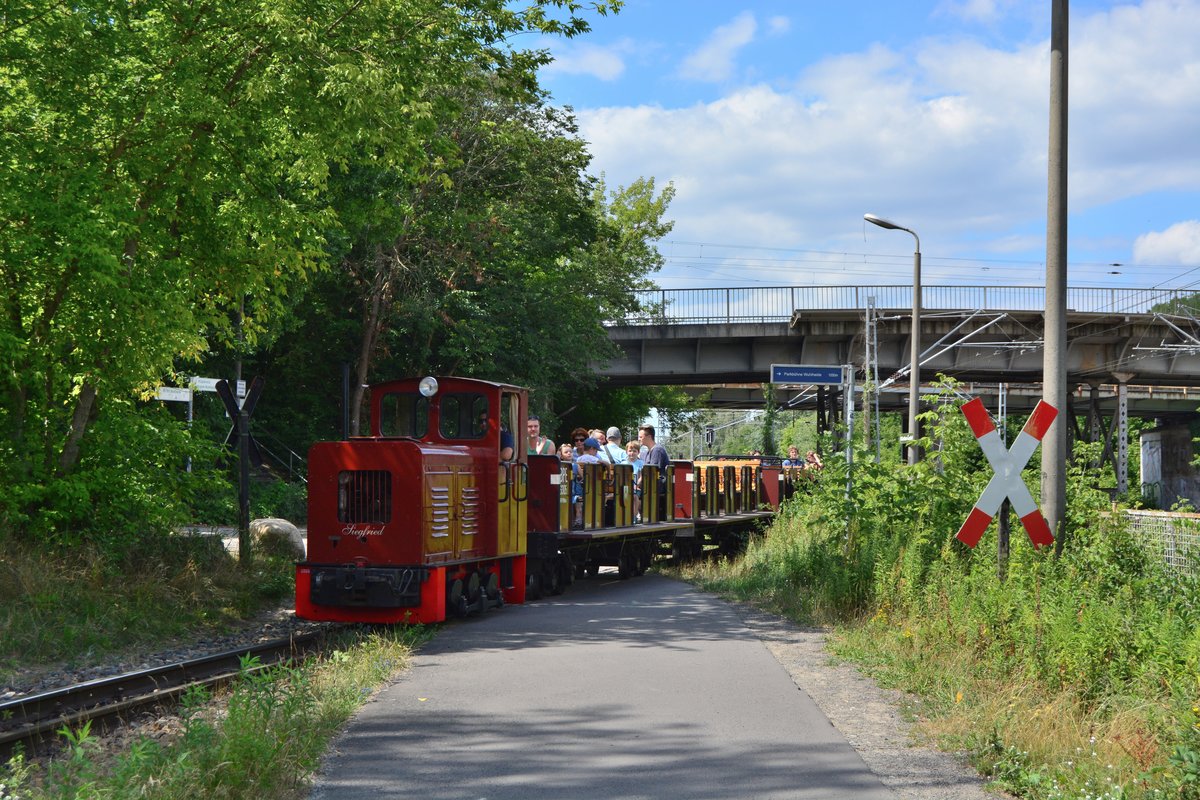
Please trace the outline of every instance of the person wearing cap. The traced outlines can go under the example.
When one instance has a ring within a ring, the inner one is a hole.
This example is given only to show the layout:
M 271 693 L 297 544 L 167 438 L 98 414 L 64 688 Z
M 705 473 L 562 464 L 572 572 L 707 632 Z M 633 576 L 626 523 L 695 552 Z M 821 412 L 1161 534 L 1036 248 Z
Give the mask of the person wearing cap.
M 583 485 L 581 464 L 599 464 L 604 463 L 597 455 L 600 446 L 598 441 L 593 437 L 587 437 L 582 444 L 583 454 L 576 458 L 574 464 L 575 478 L 573 482 L 572 502 L 575 507 L 575 523 L 577 527 L 582 525 L 582 495 Z
M 583 454 L 576 458 L 576 464 L 599 463 L 604 463 L 598 456 L 600 445 L 598 441 L 593 437 L 589 437 L 584 440 L 582 447 Z
M 627 454 L 625 450 L 621 445 L 621 434 L 620 429 L 614 426 L 608 429 L 606 435 L 606 443 L 602 446 L 602 450 L 608 457 L 608 461 L 613 464 L 624 464 L 629 463 Z
M 599 445 L 597 455 L 602 462 L 607 464 L 611 463 L 608 452 L 603 448 L 606 441 L 605 431 L 597 428 L 589 431 L 589 436 L 597 441 Z

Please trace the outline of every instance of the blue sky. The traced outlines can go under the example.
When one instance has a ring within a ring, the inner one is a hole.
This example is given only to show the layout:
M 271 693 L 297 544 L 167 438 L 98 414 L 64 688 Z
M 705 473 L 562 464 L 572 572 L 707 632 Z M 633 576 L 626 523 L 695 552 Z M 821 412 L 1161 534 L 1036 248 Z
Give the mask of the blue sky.
M 870 284 L 911 282 L 912 236 L 865 225 L 861 216 L 868 211 L 914 229 L 921 237 L 924 283 L 1041 285 L 1044 281 L 1048 122 L 1050 2 L 1022 0 L 935 0 L 931 2 L 718 2 L 714 0 L 629 0 L 618 15 L 592 19 L 593 32 L 575 39 L 520 43 L 548 48 L 557 59 L 540 76 L 554 103 L 573 107 L 593 156 L 592 171 L 616 187 L 643 176 L 674 184 L 677 196 L 669 212 L 676 228 L 659 246 L 668 262 L 656 280 L 665 288 L 744 285 Z M 1150 0 L 1127 4 L 1075 1 L 1070 7 L 1069 283 L 1074 286 L 1200 286 L 1200 0 Z

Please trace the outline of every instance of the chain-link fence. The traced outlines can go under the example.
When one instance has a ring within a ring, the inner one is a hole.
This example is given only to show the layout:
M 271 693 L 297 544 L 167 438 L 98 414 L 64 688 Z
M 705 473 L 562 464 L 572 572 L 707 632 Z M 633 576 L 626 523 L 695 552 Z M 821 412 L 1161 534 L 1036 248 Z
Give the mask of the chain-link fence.
M 1200 573 L 1200 514 L 1136 510 L 1127 510 L 1126 515 L 1130 527 L 1149 550 L 1162 558 L 1171 570 L 1179 574 L 1192 576 Z

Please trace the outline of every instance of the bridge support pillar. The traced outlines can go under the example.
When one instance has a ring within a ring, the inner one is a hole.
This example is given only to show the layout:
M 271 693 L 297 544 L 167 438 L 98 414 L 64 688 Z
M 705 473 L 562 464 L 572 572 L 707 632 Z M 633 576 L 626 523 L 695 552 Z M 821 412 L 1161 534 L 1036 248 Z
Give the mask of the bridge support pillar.
M 1094 382 L 1090 384 L 1090 402 L 1088 416 L 1089 437 L 1088 442 L 1094 442 L 1099 441 L 1103 431 L 1101 414 L 1100 410 L 1099 395 L 1100 387 L 1099 383 Z
M 1116 470 L 1117 489 L 1122 495 L 1128 491 L 1128 405 L 1127 382 L 1135 376 L 1131 373 L 1114 373 L 1114 377 L 1118 380 L 1118 403 L 1116 423 Z
M 838 426 L 841 421 L 840 393 L 838 389 L 831 387 L 819 386 L 817 390 L 817 430 L 818 440 L 824 433 L 832 433 L 834 437 L 833 450 L 841 449 L 841 435 L 838 430 Z

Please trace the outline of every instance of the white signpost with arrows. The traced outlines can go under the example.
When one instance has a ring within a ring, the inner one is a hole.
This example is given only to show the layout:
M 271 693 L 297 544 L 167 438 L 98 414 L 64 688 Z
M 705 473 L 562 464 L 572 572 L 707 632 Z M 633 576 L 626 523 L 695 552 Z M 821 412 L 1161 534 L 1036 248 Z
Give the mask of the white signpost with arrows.
M 1010 448 L 1006 450 L 997 430 L 981 400 L 976 398 L 963 405 L 962 410 L 994 473 L 969 516 L 956 535 L 957 539 L 974 549 L 1006 498 L 1010 499 L 1032 543 L 1037 547 L 1053 544 L 1054 538 L 1048 524 L 1021 478 L 1021 472 L 1058 414 L 1058 409 L 1041 400 Z

